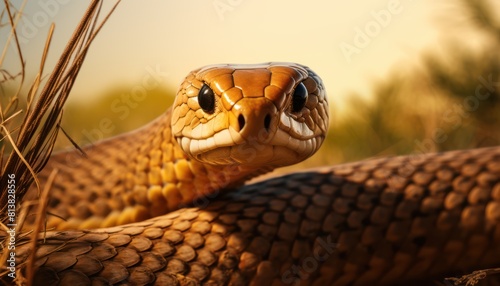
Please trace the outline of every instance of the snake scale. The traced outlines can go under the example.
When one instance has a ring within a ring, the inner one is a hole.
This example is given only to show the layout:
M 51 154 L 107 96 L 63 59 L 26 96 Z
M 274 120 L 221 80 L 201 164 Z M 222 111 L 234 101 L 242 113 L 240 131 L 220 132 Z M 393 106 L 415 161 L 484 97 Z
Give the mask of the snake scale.
M 257 65 L 220 65 L 208 66 L 191 72 L 181 86 L 172 109 L 145 128 L 85 148 L 85 157 L 74 151 L 55 153 L 40 176 L 43 180 L 52 169 L 59 168 L 48 210 L 64 219 L 49 215 L 48 227 L 60 229 L 47 232 L 37 247 L 34 285 L 198 285 L 260 285 L 383 285 L 419 281 L 500 264 L 500 147 L 375 159 L 286 175 L 242 186 L 245 180 L 276 167 L 292 164 L 310 157 L 320 146 L 328 128 L 328 109 L 324 87 L 319 77 L 307 67 L 291 63 L 268 63 Z M 16 248 L 18 265 L 25 262 L 32 249 L 21 241 Z

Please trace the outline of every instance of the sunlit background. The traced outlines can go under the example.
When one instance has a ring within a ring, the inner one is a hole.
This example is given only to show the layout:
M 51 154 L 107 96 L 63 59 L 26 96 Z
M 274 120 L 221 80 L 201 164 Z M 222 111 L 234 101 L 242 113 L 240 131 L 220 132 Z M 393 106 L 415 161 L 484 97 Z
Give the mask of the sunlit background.
M 333 101 L 339 102 L 351 91 L 369 92 L 371 82 L 382 77 L 391 69 L 405 69 L 401 65 L 418 62 L 418 55 L 423 51 L 436 48 L 436 44 L 449 28 L 439 24 L 444 21 L 448 13 L 458 8 L 456 4 L 435 4 L 431 1 L 389 0 L 340 2 L 335 1 L 279 1 L 216 0 L 194 1 L 129 1 L 122 2 L 94 43 L 74 89 L 73 100 L 94 98 L 111 86 L 140 81 L 147 72 L 146 68 L 159 66 L 164 75 L 163 84 L 175 87 L 190 70 L 203 65 L 217 63 L 254 63 L 270 61 L 295 61 L 311 66 L 323 77 Z M 18 30 L 26 45 L 27 63 L 35 68 L 51 22 L 56 23 L 56 31 L 50 59 L 54 62 L 88 5 L 88 1 L 67 1 L 45 0 L 28 2 L 24 11 L 23 25 Z M 10 55 L 7 64 L 15 63 L 17 57 Z M 448 20 L 461 22 L 451 15 Z M 114 1 L 106 1 L 109 6 Z
M 77 142 L 86 142 L 129 130 L 145 123 L 161 113 L 170 103 L 177 86 L 189 71 L 203 65 L 217 63 L 255 63 L 271 61 L 292 61 L 310 66 L 322 77 L 326 85 L 333 114 L 330 134 L 321 153 L 299 167 L 337 163 L 384 155 L 405 154 L 496 145 L 500 144 L 499 71 L 500 24 L 498 20 L 499 1 L 478 1 L 383 0 L 367 1 L 280 1 L 247 0 L 135 1 L 125 0 L 118 7 L 92 45 L 75 85 L 66 110 L 63 126 Z M 30 81 L 34 78 L 50 24 L 55 23 L 56 27 L 46 71 L 47 76 L 87 7 L 88 1 L 28 0 L 18 30 Z M 21 68 L 15 48 L 9 48 L 1 68 L 16 73 Z M 142 88 L 148 90 L 146 95 L 138 95 L 128 106 L 129 114 L 123 118 L 117 115 L 116 105 L 127 105 L 126 99 Z M 103 118 L 112 119 L 114 132 L 93 133 Z M 0 31 L 0 47 L 8 40 L 9 29 L 4 27 Z M 144 78 L 154 78 L 158 85 L 153 88 L 144 88 Z M 16 9 L 22 7 L 22 1 L 11 1 Z M 10 86 L 3 84 L 2 97 L 6 95 Z M 106 1 L 105 11 L 115 1 Z M 477 89 L 489 96 L 478 96 Z M 84 134 L 95 134 L 92 139 Z

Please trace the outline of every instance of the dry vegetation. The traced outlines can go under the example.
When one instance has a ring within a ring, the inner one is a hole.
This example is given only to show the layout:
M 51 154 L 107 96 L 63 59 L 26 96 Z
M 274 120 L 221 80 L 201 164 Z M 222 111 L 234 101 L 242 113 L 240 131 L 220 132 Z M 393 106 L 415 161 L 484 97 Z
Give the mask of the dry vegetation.
M 442 126 L 441 117 L 451 103 L 463 101 L 476 88 L 478 75 L 499 75 L 500 63 L 498 52 L 500 45 L 500 28 L 483 1 L 463 1 L 476 25 L 491 35 L 492 41 L 479 53 L 466 52 L 449 54 L 456 65 L 450 67 L 431 53 L 426 59 L 427 65 L 425 70 L 414 71 L 406 76 L 396 76 L 385 82 L 379 83 L 374 89 L 374 100 L 370 103 L 355 98 L 351 105 L 357 109 L 351 116 L 341 119 L 336 123 L 323 151 L 317 155 L 315 165 L 323 164 L 322 158 L 337 158 L 336 162 L 356 160 L 377 155 L 412 153 L 416 148 L 415 141 L 432 137 L 432 132 L 439 127 L 445 127 L 449 138 L 441 143 L 434 142 L 429 151 L 476 147 L 500 144 L 500 104 L 499 86 L 488 101 L 481 105 L 479 112 L 472 112 L 463 125 L 455 129 L 450 126 Z M 16 174 L 17 203 L 22 201 L 23 196 L 32 183 L 36 184 L 40 194 L 39 202 L 26 202 L 16 207 L 23 210 L 18 217 L 18 230 L 28 209 L 33 206 L 37 214 L 37 228 L 23 235 L 19 230 L 17 239 L 37 245 L 36 235 L 43 230 L 44 205 L 49 194 L 50 181 L 42 187 L 36 179 L 36 175 L 43 167 L 51 154 L 61 121 L 63 107 L 85 58 L 89 46 L 112 11 L 103 20 L 98 21 L 102 2 L 95 0 L 89 6 L 53 71 L 44 71 L 45 59 L 49 50 L 52 33 L 47 36 L 47 43 L 43 50 L 35 82 L 25 83 L 26 64 L 15 28 L 19 22 L 25 2 L 19 7 L 15 7 L 5 0 L 5 8 L 0 16 L 2 28 L 13 31 L 0 56 L 1 103 L 0 108 L 0 165 L 2 186 L 6 185 L 9 174 Z M 3 186 L 0 195 L 0 214 L 1 222 L 0 237 L 8 238 L 7 193 Z M 472 285 L 488 275 L 499 273 L 500 269 L 488 269 L 449 281 L 459 284 Z M 19 71 L 6 70 L 1 68 L 7 50 L 14 48 L 19 58 Z M 33 274 L 33 264 L 24 275 L 26 280 L 18 279 L 17 284 L 29 281 Z M 16 91 L 7 93 L 3 88 L 7 83 L 16 83 Z M 425 98 L 429 93 L 440 96 L 432 98 L 433 109 L 428 113 L 429 98 Z M 3 251 L 0 261 L 6 261 L 7 251 Z M 1 268 L 0 277 L 6 278 L 5 268 Z M 50 74 L 46 80 L 41 79 Z
M 33 83 L 25 83 L 26 63 L 23 56 L 23 48 L 20 44 L 16 30 L 26 2 L 19 7 L 15 7 L 8 0 L 4 0 L 5 8 L 2 12 L 1 23 L 8 23 L 3 28 L 8 28 L 11 32 L 0 59 L 0 82 L 3 86 L 11 82 L 18 84 L 16 91 L 8 96 L 3 94 L 0 109 L 0 132 L 2 141 L 1 150 L 1 178 L 2 186 L 7 186 L 8 179 L 15 175 L 15 195 L 17 216 L 15 221 L 10 221 L 7 214 L 8 198 L 7 188 L 2 188 L 0 195 L 1 231 L 0 236 L 5 238 L 2 243 L 3 249 L 7 249 L 9 238 L 7 224 L 14 222 L 16 226 L 16 241 L 29 241 L 36 248 L 38 233 L 43 230 L 44 207 L 47 201 L 47 195 L 50 188 L 50 178 L 45 186 L 41 186 L 35 175 L 41 171 L 51 154 L 59 129 L 63 107 L 69 95 L 74 82 L 83 63 L 90 44 L 114 9 L 103 19 L 99 20 L 102 1 L 92 1 L 75 31 L 69 40 L 54 69 L 50 72 L 47 80 L 42 80 L 46 75 L 44 70 L 45 60 L 49 51 L 54 25 L 52 25 L 43 51 L 37 75 Z M 14 72 L 3 69 L 2 64 L 8 49 L 13 47 L 19 58 L 19 71 Z M 33 205 L 36 210 L 37 217 L 34 229 L 28 232 L 20 233 L 25 216 Z M 39 200 L 35 202 L 21 202 L 29 187 L 34 182 L 39 192 Z M 33 276 L 33 258 L 26 273 L 18 273 L 16 283 L 21 284 Z M 0 275 L 6 283 L 5 276 L 8 271 L 3 266 Z M 2 251 L 1 261 L 6 261 L 9 251 Z

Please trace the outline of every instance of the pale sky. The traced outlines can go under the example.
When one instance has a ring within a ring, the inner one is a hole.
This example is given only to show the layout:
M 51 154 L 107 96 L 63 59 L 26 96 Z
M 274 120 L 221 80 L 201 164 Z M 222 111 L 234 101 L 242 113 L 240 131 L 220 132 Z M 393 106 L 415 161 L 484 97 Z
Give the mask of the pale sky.
M 332 106 L 340 106 L 345 97 L 353 92 L 368 94 L 374 81 L 388 75 L 389 71 L 404 71 L 418 61 L 422 52 L 438 48 L 445 36 L 460 32 L 455 23 L 445 24 L 449 20 L 455 18 L 460 12 L 455 1 L 407 0 L 340 1 L 322 0 L 309 1 L 287 0 L 193 0 L 179 1 L 157 0 L 139 1 L 123 0 L 93 44 L 74 87 L 71 100 L 87 100 L 119 84 L 139 84 L 155 69 L 162 84 L 176 87 L 190 70 L 207 64 L 222 63 L 255 63 L 273 61 L 291 61 L 308 65 L 318 73 L 324 80 Z M 87 1 L 40 0 L 28 2 L 25 11 L 24 25 L 18 31 L 24 46 L 28 72 L 36 70 L 50 22 L 57 23 L 48 66 L 54 63 L 88 4 Z M 15 66 L 17 59 L 12 48 L 2 69 Z M 0 46 L 5 41 L 8 29 L 0 29 Z M 22 1 L 12 1 L 17 7 Z M 107 0 L 107 6 L 115 1 Z

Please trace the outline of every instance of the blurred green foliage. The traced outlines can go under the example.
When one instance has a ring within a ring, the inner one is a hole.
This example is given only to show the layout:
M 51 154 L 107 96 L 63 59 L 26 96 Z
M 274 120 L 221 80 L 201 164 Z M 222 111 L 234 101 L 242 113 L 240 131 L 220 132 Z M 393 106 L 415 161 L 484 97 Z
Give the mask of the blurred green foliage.
M 486 1 L 471 1 L 463 0 L 461 4 L 468 24 L 472 25 L 485 39 L 480 50 L 466 50 L 461 42 L 439 43 L 446 46 L 447 53 L 445 57 L 432 52 L 422 58 L 423 68 L 398 67 L 398 70 L 381 82 L 375 84 L 372 97 L 367 101 L 357 94 L 352 95 L 344 115 L 331 125 L 327 139 L 320 153 L 314 156 L 311 165 L 323 164 L 326 156 L 330 159 L 329 163 L 352 161 L 376 156 L 420 153 L 500 145 L 500 24 L 496 22 L 493 10 Z M 463 37 L 460 41 L 469 41 L 468 37 Z
M 121 86 L 108 91 L 101 96 L 94 97 L 98 99 L 87 102 L 80 101 L 68 103 L 65 108 L 61 125 L 68 135 L 76 142 L 81 145 L 84 145 L 138 128 L 153 120 L 167 110 L 172 105 L 175 95 L 175 91 L 162 88 L 158 88 L 146 91 L 143 93 L 138 93 L 135 86 Z M 56 148 L 61 148 L 70 145 L 70 141 L 63 136 L 59 136 Z
M 61 126 L 71 139 L 81 146 L 91 143 L 139 128 L 155 119 L 168 109 L 173 103 L 177 91 L 161 87 L 149 90 L 139 89 L 144 92 L 138 92 L 138 84 L 131 84 L 113 88 L 99 95 L 90 97 L 88 100 L 80 98 L 67 102 L 64 108 Z M 0 103 L 2 107 L 7 106 L 15 92 L 13 85 L 0 85 Z M 55 149 L 73 148 L 70 141 L 60 133 L 56 142 Z M 24 99 L 17 102 L 18 108 L 22 110 L 26 110 L 26 103 Z M 18 116 L 13 119 L 16 126 L 20 126 L 22 116 Z M 0 147 L 4 144 L 4 140 L 0 140 Z M 12 151 L 7 143 L 8 152 Z M 15 138 L 17 130 L 13 130 Z

